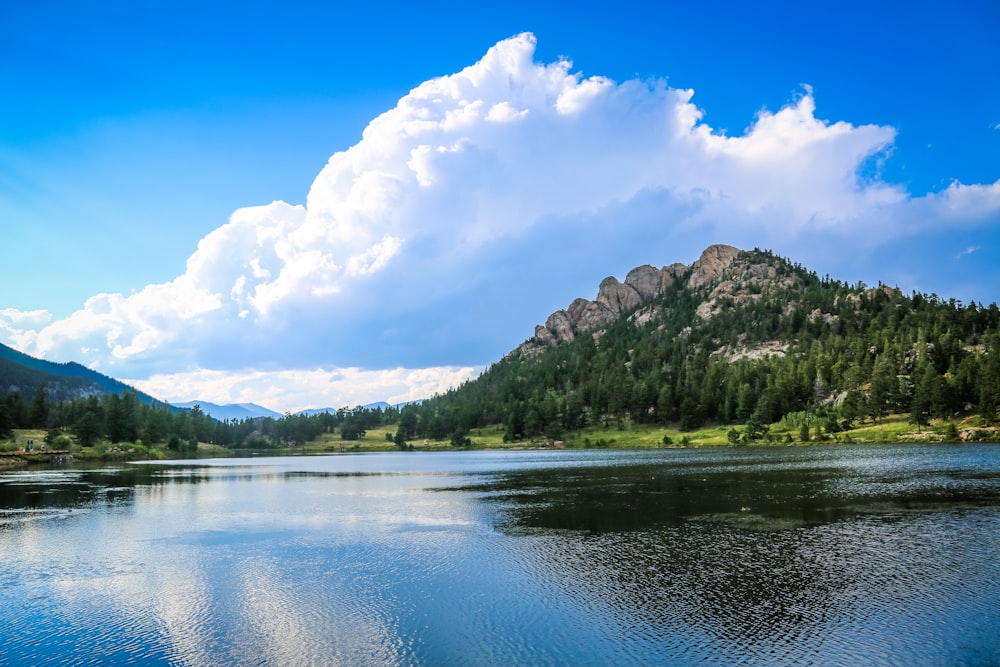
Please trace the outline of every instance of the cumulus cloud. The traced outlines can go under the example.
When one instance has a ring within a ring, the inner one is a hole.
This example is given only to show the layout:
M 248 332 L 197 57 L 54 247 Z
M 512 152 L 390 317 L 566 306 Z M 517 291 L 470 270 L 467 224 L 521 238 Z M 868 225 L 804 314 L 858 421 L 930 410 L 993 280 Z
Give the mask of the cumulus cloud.
M 0 310 L 0 338 L 8 342 L 18 349 L 28 348 L 31 344 L 32 338 L 36 331 L 46 326 L 52 319 L 51 313 L 45 310 L 23 311 L 6 308 Z
M 186 373 L 157 374 L 145 379 L 127 380 L 130 384 L 153 396 L 170 396 L 173 402 L 200 400 L 219 404 L 238 403 L 256 403 L 294 412 L 305 409 L 350 407 L 382 401 L 396 404 L 430 397 L 457 386 L 482 369 L 474 367 L 455 367 L 416 369 L 399 368 L 380 370 L 367 370 L 351 367 L 330 370 L 326 369 L 267 371 L 241 371 L 237 372 L 203 369 Z
M 820 241 L 824 249 L 875 246 L 899 236 L 951 224 L 976 225 L 994 221 L 1000 209 L 1000 185 L 952 185 L 944 191 L 913 199 L 902 186 L 860 176 L 863 166 L 886 155 L 896 138 L 894 128 L 821 119 L 810 87 L 780 110 L 760 112 L 743 134 L 729 137 L 706 124 L 690 90 L 670 88 L 664 80 L 618 81 L 573 72 L 571 61 L 535 62 L 535 36 L 522 34 L 496 44 L 480 61 L 459 72 L 421 83 L 367 126 L 359 143 L 333 155 L 313 183 L 304 206 L 281 202 L 236 210 L 228 222 L 201 239 L 182 276 L 132 295 L 98 294 L 70 317 L 52 322 L 37 313 L 0 313 L 0 335 L 30 353 L 82 361 L 122 375 L 196 379 L 205 367 L 223 372 L 263 367 L 436 367 L 435 376 L 457 381 L 453 370 L 487 362 L 515 346 L 549 312 L 611 272 L 648 262 L 690 261 L 703 246 L 716 241 L 771 248 L 803 260 Z M 238 384 L 254 373 L 229 377 Z

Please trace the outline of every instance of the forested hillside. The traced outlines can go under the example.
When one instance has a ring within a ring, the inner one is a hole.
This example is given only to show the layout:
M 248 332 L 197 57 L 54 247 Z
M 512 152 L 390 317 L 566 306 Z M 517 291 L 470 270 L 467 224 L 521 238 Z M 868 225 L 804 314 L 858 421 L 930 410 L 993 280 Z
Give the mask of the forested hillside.
M 368 408 L 359 407 L 309 415 L 286 415 L 279 418 L 266 417 L 222 420 L 213 419 L 197 405 L 187 409 L 177 409 L 162 403 L 144 403 L 134 391 L 90 396 L 69 401 L 54 401 L 50 399 L 45 385 L 40 385 L 32 399 L 26 402 L 19 393 L 13 391 L 0 399 L 0 440 L 9 439 L 15 429 L 45 430 L 47 445 L 60 450 L 73 446 L 90 447 L 100 443 L 143 443 L 148 446 L 166 444 L 171 450 L 189 450 L 201 443 L 210 443 L 231 449 L 260 449 L 301 445 L 324 434 L 339 433 L 342 440 L 358 440 L 368 430 L 399 420 L 399 410 L 392 406 Z
M 509 441 L 538 436 L 554 439 L 593 423 L 623 427 L 631 422 L 675 425 L 686 431 L 710 424 L 739 424 L 743 441 L 765 437 L 768 425 L 783 418 L 821 424 L 827 432 L 845 429 L 865 420 L 876 421 L 891 413 L 907 413 L 914 423 L 978 414 L 985 425 L 995 421 L 1000 393 L 1000 308 L 916 293 L 908 295 L 884 285 L 872 287 L 824 278 L 767 251 L 729 251 L 707 276 L 704 264 L 662 270 L 670 277 L 656 295 L 621 313 L 598 329 L 564 342 L 554 341 L 550 330 L 540 326 L 535 337 L 471 382 L 423 403 L 411 437 L 438 438 L 491 424 L 503 424 Z
M 91 396 L 100 396 L 113 393 L 134 392 L 140 401 L 146 404 L 157 404 L 161 402 L 146 394 L 139 392 L 122 382 L 74 362 L 57 363 L 35 358 L 0 343 L 0 394 L 18 394 L 22 400 L 30 400 L 41 386 L 45 385 L 47 397 L 50 401 L 61 402 Z
M 367 431 L 399 420 L 399 408 L 383 404 L 294 415 L 215 419 L 199 404 L 171 406 L 118 381 L 75 363 L 60 364 L 35 358 L 0 344 L 0 441 L 10 440 L 16 430 L 46 431 L 45 441 L 52 448 L 89 447 L 99 444 L 131 443 L 152 446 L 166 445 L 173 450 L 188 450 L 200 443 L 211 443 L 228 448 L 270 448 L 300 445 L 324 434 L 339 433 L 343 440 L 356 441 Z M 5 448 L 17 448 L 19 443 L 7 442 Z
M 1000 310 L 995 303 L 986 306 L 916 293 L 908 295 L 884 285 L 849 284 L 818 275 L 764 250 L 745 252 L 726 246 L 712 246 L 692 266 L 636 267 L 622 284 L 613 278 L 603 280 L 596 300 L 577 299 L 567 309 L 555 311 L 531 338 L 475 379 L 442 395 L 402 407 L 342 408 L 334 412 L 224 421 L 213 420 L 198 407 L 180 411 L 126 389 L 98 395 L 91 383 L 70 400 L 52 385 L 51 366 L 7 365 L 11 388 L 35 386 L 33 396 L 13 389 L 0 402 L 0 439 L 19 428 L 46 429 L 52 441 L 68 437 L 82 447 L 101 442 L 167 443 L 177 450 L 208 441 L 233 449 L 295 446 L 337 433 L 342 440 L 356 441 L 377 428 L 404 450 L 423 439 L 467 446 L 471 429 L 499 426 L 507 443 L 529 439 L 560 440 L 590 425 L 614 430 L 647 424 L 688 431 L 708 426 L 727 426 L 731 442 L 769 441 L 771 425 L 779 423 L 788 439 L 793 428 L 799 442 L 822 437 L 903 413 L 918 428 L 936 419 L 952 426 L 950 439 L 962 436 L 954 425 L 975 422 L 975 437 L 999 438 L 995 425 L 1000 394 Z

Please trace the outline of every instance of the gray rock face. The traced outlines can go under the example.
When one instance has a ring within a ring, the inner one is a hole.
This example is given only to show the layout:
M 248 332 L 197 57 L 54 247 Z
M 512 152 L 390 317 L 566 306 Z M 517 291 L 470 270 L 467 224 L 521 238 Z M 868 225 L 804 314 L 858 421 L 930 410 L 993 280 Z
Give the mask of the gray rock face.
M 633 288 L 638 294 L 641 301 L 645 301 L 655 296 L 666 286 L 664 283 L 665 273 L 661 270 L 657 269 L 650 265 L 644 265 L 635 268 L 630 271 L 626 277 L 625 284 Z
M 727 245 L 712 245 L 707 248 L 692 266 L 692 272 L 687 285 L 694 290 L 710 283 L 721 276 L 723 271 L 731 265 L 741 250 Z
M 605 278 L 601 283 L 596 301 L 605 306 L 617 315 L 625 311 L 636 307 L 641 303 L 642 299 L 636 289 L 629 285 L 620 283 L 614 276 Z
M 591 304 L 592 302 L 583 298 L 577 298 L 569 305 L 568 312 L 572 326 L 576 329 L 584 313 Z
M 602 327 L 617 317 L 617 313 L 603 304 L 596 302 L 588 302 L 585 309 L 580 313 L 580 318 L 576 324 L 576 329 L 577 333 L 588 331 Z
M 682 263 L 674 263 L 661 269 L 662 277 L 662 289 L 670 285 L 676 280 L 680 278 L 687 272 L 690 267 Z
M 545 328 L 554 335 L 559 342 L 568 342 L 574 339 L 575 335 L 569 314 L 564 310 L 558 310 L 550 315 L 545 324 Z
M 713 245 L 706 249 L 698 260 L 689 266 L 678 262 L 658 269 L 650 265 L 643 265 L 630 270 L 623 283 L 612 276 L 601 281 L 595 301 L 577 297 L 566 310 L 558 310 L 550 315 L 544 326 L 537 326 L 534 337 L 517 348 L 522 354 L 533 355 L 541 353 L 545 348 L 563 342 L 568 342 L 585 332 L 593 332 L 596 341 L 600 337 L 600 329 L 622 314 L 635 309 L 660 294 L 664 289 L 691 272 L 687 285 L 696 288 L 706 285 L 720 277 L 727 267 L 732 265 L 740 250 L 734 247 L 725 245 Z M 632 318 L 636 324 L 649 320 L 655 313 L 655 306 L 641 317 Z
M 537 325 L 535 329 L 535 334 L 533 339 L 544 346 L 548 346 L 556 344 L 556 338 L 552 331 L 542 325 Z

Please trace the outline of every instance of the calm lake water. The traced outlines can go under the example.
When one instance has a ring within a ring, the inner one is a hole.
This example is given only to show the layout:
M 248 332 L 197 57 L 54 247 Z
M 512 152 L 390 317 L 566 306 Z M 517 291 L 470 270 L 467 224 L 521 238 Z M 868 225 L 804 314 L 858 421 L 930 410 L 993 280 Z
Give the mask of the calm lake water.
M 612 451 L 401 453 L 126 464 L 94 470 L 34 470 L 0 473 L 0 664 L 345 665 L 811 664 L 832 665 L 1000 665 L 1000 446 L 883 446 Z

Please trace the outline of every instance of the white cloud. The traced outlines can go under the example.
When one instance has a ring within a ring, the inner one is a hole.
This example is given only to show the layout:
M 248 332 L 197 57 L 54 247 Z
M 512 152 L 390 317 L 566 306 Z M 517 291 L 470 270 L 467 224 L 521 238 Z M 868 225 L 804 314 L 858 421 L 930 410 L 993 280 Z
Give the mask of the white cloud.
M 221 297 L 195 284 L 190 274 L 184 274 L 170 283 L 149 285 L 139 292 L 127 297 L 120 294 L 100 294 L 88 299 L 83 308 L 64 318 L 39 328 L 18 331 L 18 340 L 29 353 L 44 357 L 86 358 L 94 368 L 113 364 L 114 360 L 126 360 L 159 350 L 191 331 L 191 325 L 222 306 Z
M 52 320 L 52 314 L 45 310 L 24 311 L 8 308 L 0 309 L 0 326 L 9 326 L 12 328 L 19 328 L 23 327 L 32 328 L 42 327 Z
M 529 109 L 516 110 L 508 101 L 503 101 L 492 106 L 486 116 L 486 120 L 499 123 L 506 123 L 515 121 L 524 118 L 529 113 Z
M 371 274 L 381 269 L 399 252 L 402 242 L 399 238 L 387 235 L 380 241 L 362 253 L 351 257 L 348 261 L 346 272 L 346 276 L 362 276 Z
M 333 155 L 313 183 L 304 206 L 281 202 L 235 210 L 229 221 L 203 238 L 179 278 L 130 295 L 98 294 L 71 316 L 52 322 L 40 313 L 0 312 L 0 336 L 27 352 L 61 360 L 76 359 L 120 375 L 156 374 L 142 386 L 174 396 L 170 381 L 221 393 L 226 382 L 241 388 L 232 399 L 264 401 L 277 374 L 231 373 L 225 369 L 255 367 L 430 367 L 433 377 L 455 379 L 449 364 L 486 363 L 517 344 L 546 313 L 564 304 L 552 297 L 587 266 L 587 290 L 608 272 L 648 262 L 691 261 L 701 247 L 715 241 L 772 248 L 801 260 L 872 247 L 903 235 L 955 224 L 970 226 L 995 223 L 1000 207 L 1000 185 L 954 185 L 916 200 L 901 186 L 859 176 L 859 168 L 889 151 L 896 135 L 893 128 L 818 119 L 812 90 L 806 86 L 796 101 L 775 112 L 762 111 L 743 135 L 727 136 L 706 125 L 690 90 L 670 88 L 663 80 L 617 82 L 573 72 L 571 62 L 535 63 L 535 37 L 526 33 L 498 43 L 478 62 L 455 74 L 423 82 L 368 125 L 359 143 Z M 371 371 L 362 382 L 379 383 L 401 401 L 440 382 L 423 383 L 415 371 L 405 371 L 405 392 L 391 371 Z M 324 371 L 289 371 L 318 396 Z M 313 404 L 283 388 L 282 403 Z M 462 351 L 479 340 L 491 356 Z
M 50 323 L 52 319 L 52 314 L 45 310 L 24 311 L 8 308 L 0 309 L 0 339 L 18 349 L 23 350 L 29 348 L 37 331 Z
M 566 86 L 565 90 L 556 99 L 555 107 L 560 114 L 566 115 L 579 113 L 591 107 L 598 98 L 614 89 L 614 84 L 611 80 L 601 77 L 592 77 L 575 85 Z
M 969 246 L 960 252 L 955 256 L 956 259 L 960 259 L 965 256 L 970 255 L 976 251 L 980 250 L 980 246 Z
M 930 193 L 923 198 L 931 208 L 931 217 L 964 223 L 975 222 L 1000 210 L 1000 179 L 992 184 L 986 184 L 964 185 L 955 181 L 945 190 L 939 193 Z
M 302 409 L 352 407 L 384 400 L 392 404 L 422 399 L 458 386 L 483 370 L 475 367 L 442 367 L 417 369 L 399 368 L 369 371 L 357 368 L 270 371 L 249 370 L 241 371 L 199 370 L 185 373 L 157 374 L 145 379 L 125 380 L 130 384 L 149 394 L 173 403 L 200 400 L 219 404 L 252 402 L 281 411 L 297 412 Z

